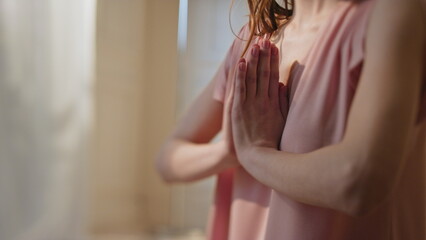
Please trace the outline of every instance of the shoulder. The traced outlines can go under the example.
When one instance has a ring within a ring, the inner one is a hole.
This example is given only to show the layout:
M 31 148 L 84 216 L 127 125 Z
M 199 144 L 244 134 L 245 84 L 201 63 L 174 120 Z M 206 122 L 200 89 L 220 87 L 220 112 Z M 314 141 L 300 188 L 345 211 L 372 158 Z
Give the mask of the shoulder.
M 408 43 L 409 37 L 415 37 L 424 42 L 425 30 L 425 4 L 426 0 L 359 0 L 353 2 L 353 9 L 350 22 L 350 28 L 346 30 L 354 51 L 354 55 L 359 56 L 355 59 L 363 60 L 366 48 L 370 48 L 370 53 L 372 50 L 377 53 L 380 49 L 389 48 L 394 48 L 398 45 L 404 45 Z
M 367 41 L 375 45 L 380 43 L 385 45 L 392 44 L 401 44 L 408 41 L 410 37 L 420 38 L 424 43 L 425 31 L 425 23 L 424 0 L 369 0 L 376 2 L 372 11 L 368 24 L 367 37 Z
M 225 62 L 227 65 L 231 65 L 237 62 L 244 49 L 247 44 L 248 40 L 250 36 L 250 28 L 248 23 L 247 23 L 243 25 L 235 36 L 231 46 L 230 47 L 227 53 L 226 59 Z
M 372 28 L 376 27 L 375 31 L 376 30 L 380 30 L 379 27 L 384 28 L 390 28 L 398 31 L 416 29 L 420 27 L 424 27 L 425 21 L 425 0 L 369 0 L 376 2 L 371 16 L 370 24 Z
M 245 23 L 240 29 L 236 35 L 234 39 L 233 44 L 234 51 L 238 54 L 241 49 L 244 48 L 247 43 L 247 42 L 250 37 L 250 28 L 249 23 Z
M 249 37 L 250 33 L 250 25 L 248 22 L 244 24 L 239 31 L 238 36 L 241 37 Z
M 373 25 L 376 23 L 380 23 L 382 27 L 401 28 L 402 26 L 409 29 L 420 26 L 424 26 L 426 19 L 426 0 L 352 0 L 353 11 L 351 15 L 357 25 Z M 387 22 L 389 24 L 382 24 Z

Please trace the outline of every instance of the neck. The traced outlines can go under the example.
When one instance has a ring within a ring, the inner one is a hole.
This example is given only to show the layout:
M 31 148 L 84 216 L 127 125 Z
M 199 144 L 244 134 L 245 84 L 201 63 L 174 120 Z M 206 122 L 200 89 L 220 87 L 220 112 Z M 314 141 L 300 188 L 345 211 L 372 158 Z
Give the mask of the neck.
M 294 10 L 292 22 L 293 26 L 302 29 L 318 24 L 323 20 L 323 18 L 328 16 L 337 4 L 339 0 L 294 0 Z

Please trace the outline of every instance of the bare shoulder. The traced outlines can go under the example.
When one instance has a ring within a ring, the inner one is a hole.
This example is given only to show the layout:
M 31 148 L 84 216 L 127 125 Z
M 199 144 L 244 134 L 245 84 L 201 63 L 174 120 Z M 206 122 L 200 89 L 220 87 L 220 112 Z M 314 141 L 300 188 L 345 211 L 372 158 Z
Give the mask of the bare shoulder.
M 426 0 L 374 0 L 376 1 L 369 24 L 370 27 L 369 34 L 374 35 L 378 35 L 388 31 L 396 37 L 402 37 L 401 35 L 414 31 L 421 32 L 424 36 L 426 17 Z
M 418 52 L 423 52 L 425 45 L 426 27 L 425 22 L 426 22 L 424 5 L 423 0 L 373 0 L 376 1 L 372 10 L 367 29 L 366 40 L 367 59 L 379 60 L 374 55 L 381 55 L 385 54 L 400 59 L 412 59 L 413 53 Z

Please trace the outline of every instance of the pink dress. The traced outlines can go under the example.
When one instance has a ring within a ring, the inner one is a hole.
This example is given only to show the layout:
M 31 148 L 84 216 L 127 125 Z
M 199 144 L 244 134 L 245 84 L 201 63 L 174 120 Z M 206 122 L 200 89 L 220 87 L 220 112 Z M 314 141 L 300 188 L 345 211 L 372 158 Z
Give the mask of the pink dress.
M 422 100 L 418 115 L 416 134 L 412 140 L 411 151 L 394 195 L 368 216 L 355 218 L 333 210 L 314 206 L 295 201 L 285 195 L 260 183 L 252 177 L 241 167 L 223 172 L 218 175 L 215 199 L 210 216 L 208 227 L 208 236 L 210 240 L 249 240 L 253 239 L 284 240 L 417 240 L 425 240 L 426 220 L 426 120 L 426 72 L 422 89 Z M 342 139 L 348 114 L 363 66 L 366 28 L 369 16 L 376 0 L 368 0 L 357 3 L 342 1 L 331 17 L 319 30 L 319 36 L 306 56 L 293 71 L 290 77 L 292 83 L 290 89 L 290 107 L 287 122 L 282 135 L 280 150 L 297 153 L 305 153 L 332 144 L 338 143 Z M 229 50 L 226 57 L 214 78 L 216 85 L 213 98 L 227 104 L 233 78 L 235 66 L 245 45 L 243 41 L 236 39 Z M 286 49 L 281 45 L 283 36 L 281 30 L 272 40 L 279 48 Z M 247 24 L 238 34 L 243 39 L 248 39 L 248 29 Z M 280 54 L 286 54 L 284 49 Z

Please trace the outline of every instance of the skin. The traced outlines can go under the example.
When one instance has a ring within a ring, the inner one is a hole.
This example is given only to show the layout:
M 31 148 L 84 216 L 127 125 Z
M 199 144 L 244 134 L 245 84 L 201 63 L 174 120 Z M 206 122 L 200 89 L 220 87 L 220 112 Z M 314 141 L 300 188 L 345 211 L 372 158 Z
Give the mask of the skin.
M 286 112 L 285 87 L 280 87 L 276 74 L 287 76 L 291 62 L 301 56 L 295 53 L 286 61 L 285 68 L 279 67 L 272 53 L 273 45 L 253 46 L 259 49 L 259 55 L 250 55 L 248 59 L 240 60 L 232 104 L 228 106 L 224 106 L 212 98 L 214 83 L 210 83 L 194 102 L 175 129 L 165 142 L 156 160 L 157 168 L 163 179 L 169 182 L 185 182 L 203 178 L 219 173 L 228 168 L 243 167 L 260 182 L 298 201 L 322 207 L 334 209 L 355 216 L 360 216 L 369 212 L 379 204 L 392 192 L 404 163 L 403 157 L 407 150 L 407 143 L 413 130 L 420 96 L 423 44 L 425 36 L 425 20 L 419 0 L 378 0 L 369 23 L 364 68 L 349 115 L 345 136 L 340 143 L 328 146 L 309 153 L 299 154 L 278 151 L 279 138 L 285 125 Z M 313 32 L 307 30 L 326 15 L 336 1 L 332 0 L 296 0 L 296 15 L 287 28 L 296 35 L 300 32 Z M 208 143 L 223 126 L 224 138 L 217 143 Z
M 393 190 L 404 163 L 404 156 L 407 152 L 410 137 L 413 132 L 419 104 L 421 86 L 423 47 L 425 32 L 424 18 L 420 2 L 416 0 L 399 1 L 388 0 L 378 2 L 373 12 L 367 35 L 367 51 L 364 68 L 349 116 L 347 128 L 344 138 L 340 143 L 322 148 L 309 153 L 297 154 L 277 150 L 278 139 L 277 132 L 281 134 L 284 124 L 277 119 L 280 115 L 276 105 L 277 94 L 268 97 L 265 93 L 273 80 L 278 70 L 275 57 L 271 57 L 268 44 L 262 45 L 260 56 L 252 55 L 247 59 L 248 64 L 241 60 L 233 97 L 232 120 L 234 142 L 237 155 L 243 167 L 260 182 L 296 200 L 313 205 L 335 209 L 354 216 L 361 216 L 368 213 L 384 200 Z M 259 62 L 256 70 L 251 62 Z M 257 94 L 253 94 L 253 89 L 257 89 Z M 259 81 L 251 81 L 257 77 Z
M 236 157 L 231 134 L 229 113 L 222 121 L 223 116 L 223 104 L 217 101 L 212 98 L 214 86 L 213 80 L 194 101 L 176 127 L 172 134 L 167 138 L 160 151 L 156 159 L 156 166 L 157 170 L 166 182 L 188 182 L 205 178 L 223 171 L 229 168 L 236 167 L 240 165 Z M 222 122 L 224 123 L 223 129 L 224 137 L 219 141 L 215 143 L 210 143 L 211 139 L 222 129 Z
M 232 142 L 231 123 L 229 117 L 231 108 L 230 104 L 225 106 L 212 98 L 214 87 L 213 80 L 198 96 L 180 120 L 173 131 L 165 140 L 155 160 L 157 170 L 160 174 L 164 181 L 171 183 L 185 182 L 189 182 L 211 176 L 221 172 L 226 169 L 240 166 L 236 156 L 234 147 Z M 291 65 L 306 54 L 312 43 L 315 38 L 316 29 L 314 27 L 320 23 L 329 12 L 327 8 L 333 6 L 332 0 L 317 0 L 319 4 L 304 0 L 296 0 L 299 7 L 295 10 L 295 15 L 290 24 L 288 24 L 285 30 L 287 35 L 295 37 L 285 39 L 283 44 L 287 46 L 288 50 L 281 60 L 280 68 L 281 80 L 286 85 L 286 81 L 290 72 Z M 213 143 L 209 143 L 213 138 L 222 128 L 224 136 L 219 142 Z
M 282 45 L 285 49 L 285 54 L 281 54 L 280 65 L 280 80 L 286 85 L 288 85 L 287 81 L 294 63 L 301 60 L 305 56 L 306 56 L 317 36 L 318 29 L 324 22 L 328 20 L 329 16 L 334 10 L 338 1 L 334 0 L 295 0 L 295 5 L 294 14 L 290 21 L 285 26 L 283 30 L 286 36 L 282 41 Z

